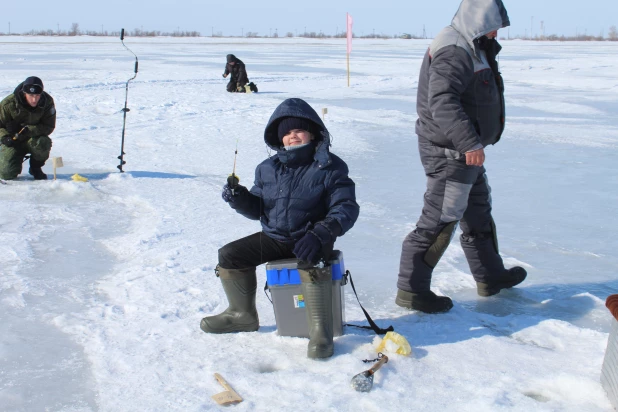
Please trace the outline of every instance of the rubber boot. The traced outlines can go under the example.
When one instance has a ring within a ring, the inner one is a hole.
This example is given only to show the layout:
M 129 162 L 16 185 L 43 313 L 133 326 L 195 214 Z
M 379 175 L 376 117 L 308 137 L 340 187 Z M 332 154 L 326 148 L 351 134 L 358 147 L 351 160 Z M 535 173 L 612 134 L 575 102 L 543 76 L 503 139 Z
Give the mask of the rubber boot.
M 206 333 L 215 333 L 251 332 L 259 330 L 259 320 L 256 308 L 256 296 L 257 282 L 255 268 L 239 269 L 226 269 L 218 267 L 217 272 L 228 300 L 229 306 L 225 311 L 220 314 L 203 318 L 199 327 Z
M 517 266 L 507 270 L 501 275 L 496 277 L 489 282 L 486 283 L 482 282 L 477 282 L 477 291 L 478 295 L 485 297 L 491 296 L 497 294 L 503 289 L 510 288 L 519 284 L 525 280 L 527 273 L 524 268 Z
M 38 161 L 31 157 L 29 162 L 30 166 L 29 170 L 29 174 L 33 176 L 35 181 L 36 180 L 47 180 L 47 175 L 43 172 L 41 168 L 46 163 L 43 161 Z
M 306 317 L 309 329 L 309 341 L 307 351 L 307 358 L 327 358 L 332 356 L 334 352 L 333 333 L 332 295 L 333 291 L 332 278 L 332 271 L 330 266 L 323 268 L 313 268 L 305 270 L 298 269 L 301 281 L 301 287 L 306 307 Z
M 409 292 L 398 289 L 395 302 L 399 306 L 409 309 L 417 310 L 422 312 L 431 314 L 438 313 L 448 312 L 453 306 L 452 300 L 448 297 L 444 296 L 437 296 L 433 291 L 418 292 L 420 293 Z

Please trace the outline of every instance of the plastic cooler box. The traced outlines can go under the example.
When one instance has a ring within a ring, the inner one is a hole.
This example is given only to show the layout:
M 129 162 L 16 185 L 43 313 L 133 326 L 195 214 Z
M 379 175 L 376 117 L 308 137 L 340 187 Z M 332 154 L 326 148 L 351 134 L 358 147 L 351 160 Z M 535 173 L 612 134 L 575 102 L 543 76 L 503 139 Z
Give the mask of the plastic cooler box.
M 278 333 L 283 336 L 304 337 L 309 337 L 309 331 L 306 316 L 305 302 L 302 294 L 300 277 L 297 268 L 298 259 L 285 259 L 266 263 L 266 270 L 267 282 L 272 298 Z M 341 336 L 343 332 L 343 325 L 345 321 L 344 308 L 344 289 L 342 288 L 347 282 L 342 252 L 335 249 L 333 254 L 334 258 L 329 262 L 332 270 L 333 294 L 332 312 L 333 320 L 333 328 L 334 336 Z

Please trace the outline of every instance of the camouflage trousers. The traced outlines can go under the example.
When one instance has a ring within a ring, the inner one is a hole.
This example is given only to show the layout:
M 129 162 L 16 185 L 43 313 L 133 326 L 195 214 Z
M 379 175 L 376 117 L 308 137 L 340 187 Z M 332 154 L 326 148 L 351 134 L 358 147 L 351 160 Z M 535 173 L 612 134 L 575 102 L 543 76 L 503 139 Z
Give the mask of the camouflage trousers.
M 52 140 L 47 136 L 40 136 L 31 138 L 24 142 L 20 142 L 11 147 L 0 145 L 0 178 L 7 180 L 15 179 L 21 172 L 24 159 L 27 154 L 30 154 L 32 159 L 44 163 L 49 157 L 52 145 Z

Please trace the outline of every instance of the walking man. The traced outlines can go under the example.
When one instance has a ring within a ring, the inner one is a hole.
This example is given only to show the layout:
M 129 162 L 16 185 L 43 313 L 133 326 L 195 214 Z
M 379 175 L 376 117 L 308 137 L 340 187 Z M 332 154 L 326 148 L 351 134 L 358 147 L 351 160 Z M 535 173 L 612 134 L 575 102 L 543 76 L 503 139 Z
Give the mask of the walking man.
M 496 39 L 498 30 L 511 25 L 502 0 L 463 0 L 450 25 L 441 31 L 431 44 L 424 57 L 420 72 L 417 99 L 418 118 L 416 126 L 420 156 L 427 178 L 427 190 L 424 196 L 424 206 L 415 230 L 406 236 L 402 248 L 396 305 L 428 313 L 446 312 L 453 307 L 451 299 L 445 296 L 438 296 L 430 290 L 432 272 L 448 246 L 458 224 L 462 230 L 460 241 L 480 296 L 490 296 L 520 283 L 526 278 L 526 271 L 519 266 L 506 270 L 499 252 L 495 226 L 492 216 L 491 196 L 484 166 L 485 147 L 498 142 L 505 127 L 504 88 L 496 57 L 501 48 Z

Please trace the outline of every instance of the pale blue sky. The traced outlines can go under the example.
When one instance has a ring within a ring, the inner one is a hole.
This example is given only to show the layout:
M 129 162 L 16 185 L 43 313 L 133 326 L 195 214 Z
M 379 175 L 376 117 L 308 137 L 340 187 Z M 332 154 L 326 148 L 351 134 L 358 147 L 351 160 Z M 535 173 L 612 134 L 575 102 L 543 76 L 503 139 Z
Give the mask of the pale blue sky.
M 277 31 L 280 36 L 287 32 L 300 33 L 304 30 L 334 34 L 336 30 L 343 31 L 345 22 L 345 13 L 349 12 L 355 20 L 354 33 L 360 35 L 374 32 L 389 34 L 401 33 L 422 34 L 424 24 L 428 35 L 434 35 L 443 27 L 449 24 L 461 0 L 397 0 L 354 0 L 309 0 L 301 1 L 265 0 L 259 1 L 239 0 L 218 2 L 194 0 L 108 0 L 95 2 L 86 0 L 32 0 L 28 1 L 10 1 L 3 5 L 0 17 L 0 31 L 6 33 L 10 26 L 12 32 L 24 32 L 34 29 L 54 29 L 68 30 L 73 22 L 79 23 L 81 30 L 112 30 L 141 28 L 147 30 L 174 31 L 178 29 L 185 31 L 199 31 L 203 35 L 220 32 L 224 35 L 239 35 L 248 31 L 268 35 Z M 571 35 L 586 33 L 592 35 L 607 34 L 609 27 L 618 24 L 618 0 L 504 0 L 512 23 L 510 30 L 510 36 L 529 34 L 532 27 L 533 36 L 540 34 L 541 21 L 545 22 L 545 34 L 560 34 Z

